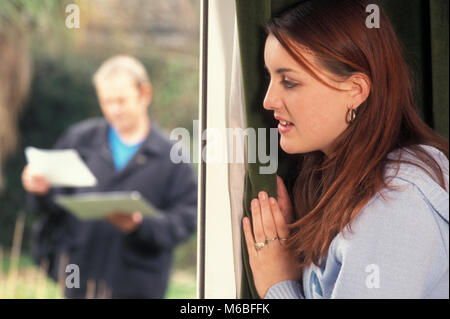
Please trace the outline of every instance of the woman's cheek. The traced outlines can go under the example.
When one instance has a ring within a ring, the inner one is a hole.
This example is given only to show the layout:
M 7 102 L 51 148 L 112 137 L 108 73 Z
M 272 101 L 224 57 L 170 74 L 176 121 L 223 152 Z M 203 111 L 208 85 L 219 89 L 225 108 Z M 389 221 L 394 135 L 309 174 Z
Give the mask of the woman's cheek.
M 303 109 L 301 114 L 298 115 L 299 120 L 295 123 L 297 131 L 306 137 L 310 138 L 314 138 L 315 136 L 320 135 L 321 131 L 324 129 L 324 125 L 326 125 L 326 116 L 322 112 L 318 111 L 311 107 L 312 108 L 307 108 Z
M 324 145 L 327 145 L 332 136 L 333 124 L 330 118 L 325 113 L 319 112 L 310 112 L 305 115 L 303 123 L 297 127 L 297 134 L 300 138 L 304 147 L 304 151 L 308 152 L 315 151 L 322 149 Z

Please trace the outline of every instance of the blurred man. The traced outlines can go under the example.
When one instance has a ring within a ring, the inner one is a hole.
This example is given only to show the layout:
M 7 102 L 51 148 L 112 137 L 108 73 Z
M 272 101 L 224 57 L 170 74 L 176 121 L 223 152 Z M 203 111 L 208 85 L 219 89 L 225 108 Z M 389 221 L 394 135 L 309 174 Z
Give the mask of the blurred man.
M 76 149 L 97 179 L 97 186 L 89 188 L 51 188 L 45 177 L 34 175 L 26 165 L 22 174 L 23 187 L 30 193 L 30 207 L 39 213 L 39 218 L 33 230 L 33 257 L 37 263 L 47 262 L 50 274 L 56 281 L 65 275 L 65 263 L 78 265 L 80 270 L 80 288 L 66 288 L 65 293 L 67 298 L 85 298 L 86 294 L 116 298 L 163 298 L 167 287 L 174 247 L 195 232 L 197 196 L 196 176 L 188 163 L 174 164 L 170 159 L 171 143 L 162 133 L 154 121 L 149 118 L 147 111 L 152 99 L 152 87 L 144 66 L 133 58 L 126 56 L 116 56 L 104 62 L 93 78 L 104 118 L 90 119 L 71 126 L 55 145 L 55 149 Z M 140 213 L 113 212 L 103 220 L 82 221 L 53 202 L 52 198 L 57 194 L 68 194 L 110 191 L 139 191 L 143 197 L 159 210 L 159 217 L 145 217 Z

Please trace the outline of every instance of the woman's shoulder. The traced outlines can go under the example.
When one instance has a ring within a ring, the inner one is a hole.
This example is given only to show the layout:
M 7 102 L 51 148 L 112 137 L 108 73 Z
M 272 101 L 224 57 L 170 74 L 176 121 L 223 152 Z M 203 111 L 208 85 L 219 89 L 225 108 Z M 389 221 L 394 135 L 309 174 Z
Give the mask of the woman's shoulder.
M 428 251 L 434 253 L 438 250 L 448 256 L 449 212 L 449 196 L 446 191 L 428 181 L 424 184 L 399 174 L 391 183 L 399 187 L 395 189 L 385 189 L 377 193 L 364 207 L 352 221 L 350 225 L 337 235 L 332 244 L 332 249 L 337 259 L 342 261 L 345 255 L 362 253 L 364 251 L 370 252 L 379 251 L 390 251 L 394 255 L 405 249 L 409 250 L 415 247 L 423 247 L 423 251 Z
M 404 230 L 412 233 L 419 232 L 425 232 L 441 224 L 446 224 L 448 228 L 449 218 L 449 194 L 437 185 L 429 186 L 425 186 L 417 181 L 411 181 L 400 176 L 392 180 L 391 185 L 395 185 L 396 189 L 384 189 L 376 194 L 363 208 L 351 223 L 352 230 L 356 233 L 375 233 L 381 230 L 394 233 Z
M 435 263 L 445 266 L 445 260 L 438 256 L 448 256 L 449 252 L 449 194 L 427 174 L 415 166 L 402 163 L 395 176 L 390 176 L 390 185 L 396 187 L 382 189 L 368 202 L 350 224 L 351 228 L 346 228 L 336 236 L 331 245 L 332 253 L 340 263 L 352 256 L 365 260 L 365 255 L 369 260 L 379 253 L 379 262 L 390 263 L 394 258 L 400 264 L 409 258 L 417 262 L 421 262 L 421 258 L 429 253 Z M 429 149 L 442 164 L 444 170 L 447 169 L 445 176 L 448 190 L 448 160 L 445 155 L 436 149 Z
M 413 151 L 413 147 L 402 147 L 404 148 L 397 149 L 388 154 L 387 158 L 391 160 L 399 160 L 408 161 L 399 164 L 395 162 L 390 162 L 386 165 L 385 174 L 385 179 L 396 178 L 402 178 L 407 181 L 412 182 L 419 180 L 428 182 L 432 182 L 434 179 L 429 175 L 430 169 L 428 163 L 419 158 Z M 446 188 L 448 192 L 449 162 L 449 160 L 443 152 L 432 146 L 421 144 L 415 145 L 415 149 L 419 149 L 431 156 L 434 161 L 438 164 L 442 171 L 446 184 Z M 416 165 L 419 165 L 427 169 L 428 173 L 419 167 Z
M 444 177 L 445 189 L 436 181 L 437 177 L 426 163 L 421 160 L 412 152 L 410 148 L 403 148 L 390 153 L 388 157 L 392 159 L 396 159 L 400 158 L 412 163 L 389 164 L 386 168 L 385 173 L 385 178 L 389 187 L 393 187 L 397 190 L 394 191 L 389 188 L 383 189 L 373 200 L 380 205 L 390 205 L 382 202 L 386 201 L 385 197 L 390 197 L 386 200 L 398 202 L 393 204 L 403 205 L 404 204 L 409 206 L 413 198 L 419 199 L 432 207 L 448 224 L 449 218 L 449 161 L 445 154 L 436 148 L 431 146 L 420 144 L 419 146 L 433 158 L 439 166 Z M 421 165 L 423 168 L 419 167 L 413 164 Z
M 443 227 L 448 229 L 449 217 L 448 168 L 449 162 L 445 155 L 434 147 L 423 146 L 436 160 L 442 168 L 447 189 L 442 188 L 433 178 L 417 166 L 405 163 L 401 163 L 399 167 L 395 166 L 387 167 L 385 177 L 389 187 L 383 189 L 376 193 L 357 215 L 351 223 L 351 232 L 343 231 L 343 235 L 372 238 L 380 233 L 391 234 L 387 237 L 400 236 L 402 232 L 408 236 L 412 233 L 429 233 Z M 413 162 L 419 162 L 408 150 L 398 150 L 389 154 L 389 157 L 397 157 L 402 153 L 402 159 L 407 159 Z

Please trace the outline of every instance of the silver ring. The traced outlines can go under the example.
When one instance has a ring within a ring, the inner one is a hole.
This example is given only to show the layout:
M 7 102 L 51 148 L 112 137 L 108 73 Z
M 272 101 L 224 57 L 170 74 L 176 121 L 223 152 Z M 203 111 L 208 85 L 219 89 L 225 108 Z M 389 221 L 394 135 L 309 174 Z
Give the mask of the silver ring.
M 269 243 L 271 241 L 278 240 L 279 239 L 277 235 L 276 237 L 272 238 L 266 238 L 266 243 Z
M 263 248 L 266 244 L 265 242 L 256 242 L 254 245 L 256 250 L 259 250 Z

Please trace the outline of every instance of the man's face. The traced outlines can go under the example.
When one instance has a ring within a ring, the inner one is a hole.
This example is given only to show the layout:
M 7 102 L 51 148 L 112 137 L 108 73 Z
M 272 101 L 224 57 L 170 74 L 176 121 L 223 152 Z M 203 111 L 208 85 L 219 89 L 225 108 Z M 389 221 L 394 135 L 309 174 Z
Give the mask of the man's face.
M 97 84 L 97 92 L 101 109 L 107 121 L 118 131 L 127 131 L 136 127 L 141 120 L 147 116 L 147 108 L 151 101 L 151 86 L 148 84 L 138 88 L 135 82 L 127 74 L 117 74 Z

